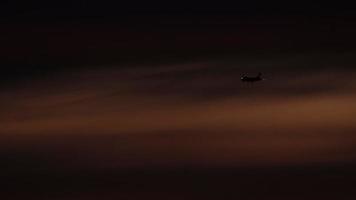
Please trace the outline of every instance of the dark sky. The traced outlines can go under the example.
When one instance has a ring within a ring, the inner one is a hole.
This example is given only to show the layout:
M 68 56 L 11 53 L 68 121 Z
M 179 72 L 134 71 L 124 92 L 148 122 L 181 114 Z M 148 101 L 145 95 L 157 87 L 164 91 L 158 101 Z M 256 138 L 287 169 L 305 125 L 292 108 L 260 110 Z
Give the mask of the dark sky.
M 82 66 L 118 63 L 177 62 L 181 60 L 232 55 L 255 55 L 273 53 L 303 52 L 308 51 L 329 52 L 352 51 L 356 42 L 354 35 L 355 31 L 354 24 L 356 19 L 352 7 L 346 5 L 326 3 L 320 4 L 307 2 L 260 2 L 238 1 L 234 3 L 212 2 L 187 2 L 181 1 L 165 2 L 126 2 L 86 1 L 39 1 L 31 2 L 9 1 L 1 3 L 0 20 L 2 24 L 0 28 L 1 40 L 1 67 L 3 68 L 2 79 L 20 79 L 24 76 L 29 77 L 58 70 Z

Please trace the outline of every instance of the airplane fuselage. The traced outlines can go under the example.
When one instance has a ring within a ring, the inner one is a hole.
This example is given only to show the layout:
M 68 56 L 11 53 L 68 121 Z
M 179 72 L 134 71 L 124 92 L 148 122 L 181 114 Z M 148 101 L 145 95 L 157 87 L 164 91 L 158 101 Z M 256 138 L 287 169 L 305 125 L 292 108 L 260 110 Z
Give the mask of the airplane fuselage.
M 260 81 L 263 79 L 260 77 L 245 77 L 247 76 L 243 77 L 242 76 L 241 81 L 246 82 L 253 82 Z
M 255 82 L 263 80 L 261 77 L 262 76 L 250 77 L 246 76 L 242 76 L 241 79 L 241 81 L 246 82 Z

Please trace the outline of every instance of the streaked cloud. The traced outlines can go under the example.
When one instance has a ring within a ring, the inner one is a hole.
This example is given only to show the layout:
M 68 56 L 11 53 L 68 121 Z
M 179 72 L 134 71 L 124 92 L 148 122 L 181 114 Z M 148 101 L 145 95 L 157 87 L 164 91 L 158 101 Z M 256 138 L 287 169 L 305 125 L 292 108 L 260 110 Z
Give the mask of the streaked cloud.
M 40 144 L 55 144 L 51 137 L 72 141 L 67 148 L 64 144 L 39 146 L 44 151 L 56 151 L 63 152 L 64 160 L 71 157 L 69 151 L 76 151 L 88 159 L 79 159 L 77 164 L 93 161 L 92 165 L 96 166 L 95 161 L 103 161 L 103 166 L 160 165 L 190 163 L 212 165 L 261 165 L 283 163 L 325 162 L 351 159 L 356 156 L 353 132 L 356 128 L 353 122 L 356 115 L 356 97 L 352 92 L 354 88 L 354 80 L 349 78 L 353 72 L 347 69 L 335 70 L 309 70 L 306 74 L 295 68 L 287 72 L 273 68 L 265 68 L 267 81 L 251 85 L 240 83 L 239 76 L 245 71 L 241 64 L 224 64 L 217 62 L 198 62 L 179 65 L 146 66 L 120 69 L 110 68 L 74 71 L 52 79 L 39 80 L 28 85 L 5 91 L 1 94 L 3 110 L 0 116 L 0 131 L 3 139 L 28 137 L 41 138 L 31 142 L 46 141 Z M 80 140 L 86 141 L 86 137 L 98 138 L 83 147 Z M 108 141 L 110 135 L 122 138 Z M 114 146 L 122 146 L 122 142 L 126 142 L 123 149 Z M 174 161 L 167 161 L 167 157 L 172 157 Z M 109 143 L 109 147 L 105 149 L 105 143 Z M 19 142 L 17 148 L 22 148 Z

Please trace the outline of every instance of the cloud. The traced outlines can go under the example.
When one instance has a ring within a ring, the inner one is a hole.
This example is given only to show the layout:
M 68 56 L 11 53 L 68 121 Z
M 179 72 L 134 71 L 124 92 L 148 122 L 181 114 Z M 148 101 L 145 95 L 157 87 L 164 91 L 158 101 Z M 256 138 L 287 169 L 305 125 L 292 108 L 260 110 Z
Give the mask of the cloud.
M 4 140 L 15 138 L 14 148 L 22 148 L 21 138 L 31 138 L 28 142 L 49 153 L 62 152 L 62 160 L 72 159 L 70 151 L 75 151 L 83 157 L 74 163 L 79 166 L 89 162 L 94 166 L 98 164 L 105 166 L 178 165 L 183 163 L 215 165 L 261 165 L 281 163 L 299 163 L 336 161 L 353 159 L 356 155 L 353 132 L 356 128 L 353 122 L 356 111 L 356 96 L 352 94 L 353 80 L 343 78 L 350 76 L 350 71 L 340 70 L 328 71 L 316 70 L 303 74 L 297 69 L 294 74 L 276 70 L 269 70 L 267 81 L 253 85 L 247 85 L 240 82 L 238 77 L 243 70 L 241 66 L 234 68 L 228 65 L 220 68 L 220 63 L 190 63 L 183 65 L 175 65 L 155 67 L 141 67 L 122 69 L 109 68 L 79 71 L 49 80 L 40 80 L 30 85 L 7 91 L 2 94 L 1 104 L 3 108 L 0 118 L 0 131 Z M 116 138 L 112 142 L 110 137 Z

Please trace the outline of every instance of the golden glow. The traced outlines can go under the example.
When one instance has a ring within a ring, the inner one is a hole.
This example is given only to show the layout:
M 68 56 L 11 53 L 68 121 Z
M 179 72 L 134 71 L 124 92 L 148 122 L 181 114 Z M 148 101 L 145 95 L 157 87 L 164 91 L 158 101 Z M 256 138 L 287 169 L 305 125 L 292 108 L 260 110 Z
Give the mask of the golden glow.
M 102 161 L 100 165 L 116 166 L 137 165 L 141 164 L 164 165 L 189 162 L 197 164 L 220 165 L 225 164 L 242 165 L 339 161 L 356 156 L 355 140 L 356 96 L 346 90 L 354 88 L 352 82 L 345 84 L 329 81 L 327 74 L 314 74 L 298 79 L 292 78 L 279 80 L 287 83 L 283 85 L 276 80 L 253 86 L 243 85 L 237 79 L 220 79 L 212 76 L 192 78 L 187 81 L 166 77 L 187 70 L 200 70 L 204 64 L 191 66 L 163 68 L 147 70 L 113 70 L 93 72 L 79 72 L 70 78 L 66 77 L 56 80 L 45 80 L 34 83 L 32 87 L 16 89 L 3 93 L 1 103 L 4 107 L 0 116 L 0 130 L 2 138 L 12 137 L 19 138 L 31 136 L 35 138 L 41 137 L 49 144 L 53 143 L 51 137 L 60 137 L 73 140 L 79 136 L 83 141 L 88 136 L 98 138 L 98 143 L 93 142 L 79 150 L 83 155 L 90 155 L 90 159 Z M 202 98 L 190 90 L 195 87 L 206 89 L 217 87 L 224 88 L 236 83 L 236 93 L 219 96 L 209 91 L 209 96 Z M 324 84 L 328 86 L 332 85 L 333 90 L 317 91 L 311 94 L 303 91 L 297 95 L 290 93 L 288 89 L 295 89 L 300 86 L 308 85 L 312 88 Z M 115 135 L 124 138 L 111 141 L 104 139 L 108 135 Z M 61 151 L 73 150 L 78 143 L 74 143 Z M 56 146 L 47 148 L 50 152 Z M 272 93 L 261 92 L 266 90 Z M 126 142 L 123 148 L 122 141 Z M 109 147 L 105 147 L 107 142 Z

